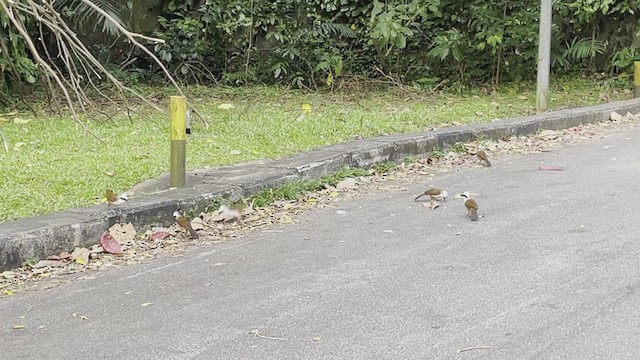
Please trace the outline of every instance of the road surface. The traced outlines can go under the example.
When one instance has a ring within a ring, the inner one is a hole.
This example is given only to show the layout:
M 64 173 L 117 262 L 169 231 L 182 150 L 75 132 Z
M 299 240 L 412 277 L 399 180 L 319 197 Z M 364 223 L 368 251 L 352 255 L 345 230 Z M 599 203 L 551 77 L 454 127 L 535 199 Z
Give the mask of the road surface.
M 49 290 L 20 294 L 0 300 L 0 359 L 52 359 L 75 358 L 112 359 L 445 359 L 640 359 L 640 234 L 638 228 L 640 205 L 640 130 L 613 133 L 598 142 L 567 146 L 557 151 L 495 160 L 492 168 L 475 167 L 436 176 L 431 185 L 444 187 L 452 193 L 468 190 L 476 194 L 482 217 L 477 223 L 468 221 L 461 200 L 451 199 L 434 212 L 413 201 L 425 184 L 407 184 L 408 191 L 391 191 L 358 197 L 340 204 L 340 214 L 333 208 L 310 211 L 300 224 L 286 226 L 282 233 L 259 233 L 215 245 L 193 249 L 184 257 L 159 259 L 121 269 L 93 274 L 95 278 L 75 281 Z M 540 164 L 565 167 L 565 171 L 539 171 Z M 28 326 L 24 330 L 11 329 L 17 323 Z

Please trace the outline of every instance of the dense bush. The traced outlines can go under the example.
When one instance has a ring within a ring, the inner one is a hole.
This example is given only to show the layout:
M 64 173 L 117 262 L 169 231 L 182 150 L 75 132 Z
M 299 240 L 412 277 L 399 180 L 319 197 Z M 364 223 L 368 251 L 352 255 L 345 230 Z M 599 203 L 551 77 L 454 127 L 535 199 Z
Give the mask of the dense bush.
M 35 82 L 38 74 L 36 65 L 32 61 L 26 48 L 26 43 L 20 34 L 10 25 L 10 21 L 6 14 L 0 10 L 0 106 L 11 104 L 9 93 L 13 90 L 21 90 L 23 82 L 31 83 Z M 26 26 L 33 25 L 33 21 L 24 20 Z
M 383 75 L 404 82 L 430 87 L 444 81 L 466 84 L 483 83 L 497 84 L 501 82 L 534 78 L 537 54 L 539 0 L 389 0 L 383 1 L 343 0 L 163 0 L 156 30 L 151 34 L 166 40 L 165 44 L 149 44 L 176 75 L 186 82 L 221 82 L 226 84 L 277 83 L 309 88 L 334 87 L 345 80 Z M 554 2 L 553 48 L 553 68 L 556 73 L 584 73 L 605 72 L 611 74 L 628 70 L 634 59 L 640 59 L 640 0 L 568 0 Z M 0 44 L 9 45 L 9 50 L 0 49 L 0 81 L 6 79 L 9 63 L 17 64 L 16 73 L 31 81 L 34 69 L 15 34 L 2 32 Z M 158 71 L 144 56 L 123 52 L 127 61 L 146 76 Z M 7 28 L 6 19 L 0 17 L 0 26 Z M 105 57 L 116 63 L 117 56 Z
M 532 79 L 535 75 L 537 48 L 539 0 L 485 0 L 460 1 L 450 0 L 395 0 L 379 1 L 339 0 L 277 1 L 207 0 L 186 2 L 173 0 L 166 8 L 155 35 L 168 39 L 167 43 L 156 47 L 164 60 L 191 80 L 201 81 L 212 76 L 226 83 L 277 82 L 299 86 L 317 87 L 322 85 L 333 86 L 342 75 L 372 76 L 377 72 L 396 75 L 403 81 L 429 86 L 444 80 L 464 83 L 489 82 L 496 84 L 503 80 Z M 588 72 L 616 72 L 627 70 L 640 51 L 640 23 L 636 11 L 640 11 L 640 0 L 573 0 L 554 3 L 553 71 L 565 73 Z

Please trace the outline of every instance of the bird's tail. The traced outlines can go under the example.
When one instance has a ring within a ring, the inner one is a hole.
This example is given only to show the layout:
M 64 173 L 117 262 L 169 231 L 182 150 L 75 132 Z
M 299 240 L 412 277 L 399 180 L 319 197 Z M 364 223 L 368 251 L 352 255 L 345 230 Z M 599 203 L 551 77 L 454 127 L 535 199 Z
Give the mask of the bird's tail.
M 491 163 L 488 159 L 489 158 L 485 158 L 484 160 L 486 164 L 487 167 L 491 167 L 492 164 Z
M 470 217 L 471 221 L 478 221 L 478 214 L 476 209 L 470 209 Z
M 423 194 L 421 194 L 414 199 L 414 201 L 416 201 L 423 196 L 425 196 L 424 192 Z
M 191 236 L 191 237 L 195 239 L 199 238 L 199 236 L 197 232 L 190 226 L 189 225 L 188 229 L 187 229 Z

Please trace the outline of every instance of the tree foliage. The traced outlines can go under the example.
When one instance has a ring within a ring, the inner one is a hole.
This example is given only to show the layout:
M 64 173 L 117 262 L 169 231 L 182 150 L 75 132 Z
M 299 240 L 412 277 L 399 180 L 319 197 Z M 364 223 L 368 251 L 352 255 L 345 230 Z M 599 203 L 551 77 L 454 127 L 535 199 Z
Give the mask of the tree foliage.
M 135 96 L 160 111 L 162 110 L 114 76 L 112 71 L 94 56 L 87 41 L 83 41 L 78 34 L 78 26 L 63 15 L 65 9 L 77 2 L 79 10 L 86 6 L 91 11 L 83 10 L 105 23 L 109 23 L 132 47 L 140 50 L 155 63 L 177 88 L 177 84 L 166 68 L 152 52 L 141 44 L 139 40 L 161 43 L 162 39 L 156 39 L 129 31 L 115 18 L 106 10 L 100 7 L 97 2 L 86 0 L 69 1 L 64 3 L 29 0 L 0 0 L 0 24 L 7 31 L 0 34 L 0 84 L 5 89 L 13 85 L 6 80 L 10 78 L 20 89 L 23 77 L 28 82 L 36 82 L 35 75 L 40 75 L 43 85 L 47 86 L 51 104 L 61 108 L 62 103 L 58 100 L 63 100 L 72 117 L 85 130 L 85 135 L 92 134 L 87 125 L 80 117 L 80 113 L 90 116 L 97 115 L 111 118 L 114 114 L 108 114 L 92 100 L 100 97 L 117 106 L 116 98 L 128 102 L 126 94 Z M 0 98 L 5 104 L 10 105 L 10 98 L 2 91 Z M 127 104 L 126 111 L 129 115 L 131 110 Z M 103 25 L 103 31 L 108 28 Z
M 390 0 L 382 1 L 338 0 L 254 1 L 232 0 L 205 0 L 201 1 L 170 1 L 164 10 L 156 35 L 168 41 L 155 46 L 162 59 L 191 81 L 203 81 L 213 75 L 217 81 L 228 83 L 276 82 L 310 87 L 331 86 L 344 74 L 372 76 L 376 69 L 399 76 L 403 81 L 431 85 L 446 79 L 465 83 L 506 81 L 533 78 L 536 66 L 539 0 L 473 0 L 464 2 L 453 0 Z M 555 72 L 574 73 L 583 71 L 614 72 L 626 70 L 640 51 L 639 0 L 574 0 L 554 2 L 554 35 L 553 63 Z
M 334 87 L 353 77 L 374 77 L 381 74 L 399 81 L 431 87 L 446 81 L 471 84 L 533 79 L 536 68 L 539 0 L 373 0 L 164 0 L 161 6 L 156 30 L 149 35 L 166 40 L 147 44 L 178 78 L 185 82 L 223 83 L 228 84 L 275 83 L 309 88 Z M 552 65 L 555 73 L 606 72 L 612 74 L 628 70 L 633 61 L 640 57 L 640 0 L 569 0 L 554 2 Z M 9 31 L 0 35 L 0 66 L 0 78 L 6 82 L 9 73 L 13 82 L 18 78 L 28 82 L 36 79 L 35 68 L 19 37 Z M 134 66 L 140 74 L 151 76 L 162 69 L 139 49 L 118 60 Z M 79 23 L 88 17 L 81 7 L 72 5 L 75 1 L 57 2 L 66 6 L 68 16 Z M 0 27 L 7 29 L 7 20 L 0 15 Z M 31 32 L 38 27 L 30 20 Z

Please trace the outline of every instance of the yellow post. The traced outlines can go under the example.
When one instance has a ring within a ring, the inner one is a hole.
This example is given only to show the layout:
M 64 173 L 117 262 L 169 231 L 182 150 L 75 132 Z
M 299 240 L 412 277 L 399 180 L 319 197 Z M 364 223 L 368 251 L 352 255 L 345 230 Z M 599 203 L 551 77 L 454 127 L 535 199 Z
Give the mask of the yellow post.
M 636 98 L 640 98 L 640 61 L 635 61 L 634 64 L 634 97 Z
M 183 96 L 171 96 L 170 101 L 170 119 L 171 123 L 170 130 L 171 145 L 170 150 L 170 187 L 183 187 L 186 183 L 186 123 L 187 109 L 186 98 Z

